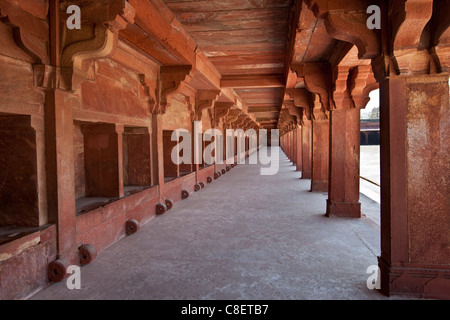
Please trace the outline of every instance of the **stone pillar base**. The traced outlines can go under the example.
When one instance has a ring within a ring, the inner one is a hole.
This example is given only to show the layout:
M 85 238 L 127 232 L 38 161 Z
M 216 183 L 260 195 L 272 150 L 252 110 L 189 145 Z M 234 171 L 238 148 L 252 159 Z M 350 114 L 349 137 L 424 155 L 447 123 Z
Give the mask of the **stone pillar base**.
M 327 202 L 327 207 L 326 216 L 348 217 L 353 218 L 360 218 L 361 216 L 361 204 L 358 202 L 354 203 L 342 202 L 333 202 L 328 199 Z
M 378 261 L 380 270 L 381 282 L 381 292 L 387 296 L 396 295 L 411 296 L 423 298 L 438 299 L 450 299 L 450 269 L 439 269 L 439 266 L 410 264 L 400 267 L 395 267 L 391 266 L 382 258 L 378 256 Z
M 302 171 L 302 174 L 301 179 L 311 179 L 312 177 L 312 175 L 311 171 Z
M 311 181 L 311 192 L 328 192 L 328 181 Z

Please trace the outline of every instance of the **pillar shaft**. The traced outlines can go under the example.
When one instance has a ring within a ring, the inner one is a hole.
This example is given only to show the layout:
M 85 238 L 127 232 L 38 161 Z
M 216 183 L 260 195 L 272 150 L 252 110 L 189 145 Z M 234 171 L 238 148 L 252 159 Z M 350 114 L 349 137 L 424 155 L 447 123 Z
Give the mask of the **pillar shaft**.
M 429 297 L 449 297 L 450 287 L 450 211 L 449 192 L 450 152 L 449 135 L 450 121 L 448 76 L 424 76 L 398 77 L 384 80 L 380 85 L 381 97 L 381 229 L 381 255 L 379 262 L 381 273 L 382 291 L 387 294 L 413 294 Z
M 292 159 L 293 165 L 297 166 L 296 165 L 297 161 L 297 157 L 296 155 L 297 151 L 296 134 L 297 128 L 296 128 L 291 132 L 292 138 Z
M 327 209 L 327 216 L 361 217 L 361 206 L 359 202 L 359 177 L 360 155 L 360 110 L 355 108 L 342 108 L 330 112 L 330 140 L 329 179 Z
M 163 141 L 162 118 L 162 114 L 153 114 L 152 119 L 152 151 L 153 173 L 152 175 L 153 179 L 153 184 L 159 184 L 159 196 L 161 201 L 164 194 L 164 172 Z
M 301 127 L 297 127 L 296 131 L 295 129 L 296 141 L 296 170 L 298 171 L 302 171 L 302 131 Z
M 76 263 L 77 255 L 76 233 L 75 196 L 73 153 L 73 123 L 72 106 L 67 97 L 68 93 L 57 89 L 52 89 L 46 91 L 45 111 L 46 135 L 46 157 L 48 206 L 49 214 L 49 222 L 57 224 L 57 256 L 66 258 L 72 263 Z
M 328 177 L 329 155 L 329 120 L 328 119 L 324 120 L 312 120 L 312 164 L 311 191 L 326 192 L 328 191 Z
M 312 171 L 312 125 L 310 120 L 304 120 L 302 127 L 302 179 L 311 179 L 312 174 L 311 169 Z

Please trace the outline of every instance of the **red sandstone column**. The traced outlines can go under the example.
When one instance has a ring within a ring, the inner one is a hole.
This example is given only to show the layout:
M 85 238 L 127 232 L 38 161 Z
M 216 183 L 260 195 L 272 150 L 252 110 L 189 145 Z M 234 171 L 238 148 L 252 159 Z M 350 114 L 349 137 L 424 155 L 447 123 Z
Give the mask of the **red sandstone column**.
M 384 80 L 380 85 L 381 105 L 380 109 L 381 131 L 381 254 L 380 260 L 382 291 L 387 294 L 410 293 L 430 297 L 449 297 L 450 289 L 450 181 L 449 177 L 450 167 L 450 116 L 448 75 L 425 75 L 423 76 L 401 76 Z
M 79 258 L 76 240 L 75 187 L 73 147 L 73 108 L 68 91 L 57 89 L 56 86 L 50 86 L 45 93 L 45 145 L 48 215 L 49 223 L 55 223 L 57 228 L 57 258 L 67 259 L 69 263 L 78 264 Z M 60 32 L 59 1 L 53 1 L 49 7 L 49 23 L 50 29 L 49 40 L 50 63 L 52 67 L 59 67 L 61 49 L 60 42 Z
M 291 153 L 290 136 L 290 132 L 287 132 L 285 137 L 286 137 L 287 154 L 289 161 L 291 160 Z
M 300 125 L 296 130 L 296 167 L 296 171 L 302 171 L 302 128 Z
M 296 131 L 295 127 L 294 129 L 290 131 L 290 135 L 291 155 L 291 160 L 294 166 L 295 165 L 296 165 L 295 147 L 295 129 Z
M 283 140 L 284 140 L 283 142 L 284 146 L 284 150 L 283 150 L 288 158 L 289 158 L 289 152 L 287 142 L 287 134 L 286 132 L 283 136 Z
M 312 125 L 311 120 L 303 120 L 302 129 L 302 179 L 311 179 L 312 175 Z
M 193 168 L 196 173 L 196 181 L 197 185 L 200 181 L 198 179 L 200 168 L 200 164 L 196 164 L 194 160 L 195 158 L 195 153 L 197 153 L 197 151 L 196 147 L 202 150 L 202 146 L 203 140 L 201 139 L 197 139 L 196 135 L 195 134 L 195 122 L 192 122 L 192 141 L 193 146 L 192 150 L 193 164 Z M 196 121 L 202 121 L 200 120 L 202 119 L 198 120 Z M 200 159 L 198 160 L 201 162 L 202 162 Z M 203 157 L 203 154 L 200 156 Z
M 336 109 L 330 112 L 330 138 L 329 177 L 328 195 L 326 216 L 361 217 L 361 206 L 359 202 L 359 176 L 360 154 L 360 110 L 356 108 L 351 108 L 348 106 L 340 106 Z
M 72 105 L 67 97 L 68 93 L 62 90 L 56 89 L 51 89 L 46 92 L 45 104 L 46 142 L 47 193 L 49 216 L 49 222 L 57 225 L 57 256 L 60 258 L 64 257 L 71 263 L 78 263 L 78 248 L 76 240 L 75 187 L 74 182 L 73 131 L 72 133 L 73 126 Z
M 289 136 L 290 140 L 289 138 L 290 150 L 290 159 L 293 163 L 294 160 L 293 156 L 294 154 L 293 134 L 293 130 L 292 130 L 289 132 Z
M 283 141 L 284 146 L 284 150 L 283 150 L 288 158 L 288 153 L 287 138 L 287 134 L 286 132 L 283 136 L 284 142 Z
M 312 120 L 312 160 L 311 191 L 326 192 L 328 191 L 328 177 L 329 155 L 329 119 L 324 119 L 322 120 Z
M 292 161 L 294 166 L 298 165 L 297 164 L 297 130 L 298 130 L 296 126 L 295 128 L 292 132 L 292 151 L 293 149 L 292 156 Z
M 152 176 L 153 184 L 158 184 L 159 188 L 159 196 L 160 200 L 163 200 L 164 194 L 164 158 L 163 141 L 162 118 L 162 114 L 153 114 L 152 119 L 152 152 L 153 172 Z
M 118 187 L 119 197 L 123 197 L 124 195 L 123 167 L 123 141 L 124 125 L 120 125 L 116 124 L 115 127 L 117 135 L 117 141 L 118 147 L 117 145 L 118 169 Z

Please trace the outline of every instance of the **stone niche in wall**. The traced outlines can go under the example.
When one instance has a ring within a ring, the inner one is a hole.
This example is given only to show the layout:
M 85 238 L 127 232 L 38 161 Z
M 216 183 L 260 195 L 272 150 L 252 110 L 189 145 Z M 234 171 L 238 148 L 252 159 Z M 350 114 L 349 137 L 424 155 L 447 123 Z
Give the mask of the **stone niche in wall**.
M 151 163 L 151 137 L 148 128 L 140 127 L 125 127 L 123 134 L 123 177 L 124 191 L 125 195 L 135 193 L 148 187 L 152 186 Z
M 77 215 L 94 209 L 112 200 L 120 198 L 119 160 L 119 136 L 116 130 L 115 124 L 82 122 L 80 121 L 75 121 L 73 130 L 74 134 L 74 164 L 76 205 Z
M 36 133 L 31 124 L 31 116 L 0 114 L 0 224 L 0 228 L 35 227 L 39 227 L 38 184 L 37 171 Z
M 171 139 L 171 135 L 174 130 L 181 129 L 189 131 L 191 135 L 191 147 L 193 142 L 192 130 L 193 124 L 191 118 L 191 111 L 186 99 L 186 97 L 181 94 L 174 94 L 170 100 L 170 104 L 162 118 L 162 122 L 164 127 L 165 133 L 164 138 L 165 144 L 164 150 L 165 172 L 166 180 L 173 179 L 175 175 L 175 168 L 177 171 L 177 177 L 186 175 L 194 171 L 194 165 L 182 163 L 177 166 L 169 163 L 172 148 L 179 143 L 170 141 Z M 180 156 L 183 156 L 183 150 L 180 150 Z M 180 137 L 180 143 L 184 137 Z

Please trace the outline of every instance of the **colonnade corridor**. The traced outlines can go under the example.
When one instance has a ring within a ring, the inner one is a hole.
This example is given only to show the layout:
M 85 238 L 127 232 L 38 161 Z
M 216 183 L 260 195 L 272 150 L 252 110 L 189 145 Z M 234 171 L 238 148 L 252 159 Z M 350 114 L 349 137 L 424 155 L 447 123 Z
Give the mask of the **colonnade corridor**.
M 310 179 L 300 179 L 301 173 L 297 171 L 280 148 L 273 147 L 271 152 L 279 152 L 279 172 L 275 175 L 260 175 L 260 165 L 240 164 L 221 178 L 220 183 L 214 181 L 163 215 L 157 216 L 141 227 L 137 233 L 124 238 L 103 251 L 91 264 L 81 267 L 81 290 L 68 290 L 65 281 L 53 284 L 34 295 L 30 299 L 208 299 L 272 300 L 331 299 L 389 299 L 378 291 L 367 289 L 368 267 L 377 264 L 377 258 L 380 254 L 380 227 L 364 214 L 365 210 L 373 211 L 380 210 L 377 203 L 365 197 L 361 197 L 363 216 L 358 219 L 325 217 L 327 195 L 320 192 L 310 192 Z

